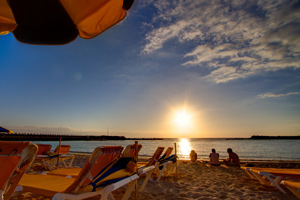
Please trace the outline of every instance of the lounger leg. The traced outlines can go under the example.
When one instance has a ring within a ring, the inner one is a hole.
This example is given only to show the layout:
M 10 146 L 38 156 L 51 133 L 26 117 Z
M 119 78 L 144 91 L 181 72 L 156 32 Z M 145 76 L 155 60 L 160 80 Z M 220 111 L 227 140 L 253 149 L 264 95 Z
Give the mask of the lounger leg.
M 163 164 L 158 166 L 157 168 L 159 175 L 157 179 L 154 181 L 159 182 L 160 179 L 162 175 L 165 170 L 168 163 L 163 163 Z M 162 169 L 159 169 L 159 167 L 162 167 Z
M 174 172 L 176 168 L 177 162 L 173 163 L 168 164 L 169 167 L 166 169 L 168 170 L 166 170 L 168 175 L 169 175 Z
M 74 155 L 71 159 L 71 161 L 69 163 L 69 167 L 72 167 L 72 164 L 75 158 L 75 157 Z
M 249 169 L 246 169 L 244 170 L 247 175 L 252 179 L 256 179 L 255 178 L 248 170 Z
M 123 200 L 128 200 L 135 186 L 135 184 L 136 184 L 138 179 L 136 179 L 130 182 L 126 191 L 122 199 Z
M 61 159 L 62 162 L 65 168 L 67 168 L 67 166 L 65 162 L 65 159 Z
M 3 190 L 0 190 L 0 200 L 3 200 L 4 199 L 3 194 Z
M 147 183 L 151 177 L 151 176 L 155 169 L 152 170 L 151 169 L 148 173 L 147 171 L 147 175 L 144 180 L 139 190 L 139 192 L 142 192 L 144 189 Z
M 300 192 L 297 190 L 288 186 L 286 186 L 296 197 L 300 199 Z
M 274 180 L 274 178 L 273 180 L 269 174 L 266 174 L 264 175 L 272 184 L 273 185 L 278 189 L 284 194 L 286 194 L 286 193 Z M 280 180 L 282 177 L 279 176 L 278 179 Z M 275 181 L 277 179 L 276 177 Z
M 106 199 L 112 200 L 116 200 L 112 194 L 113 193 L 109 193 L 108 198 Z
M 259 180 L 262 184 L 267 185 L 269 184 L 258 174 L 254 173 L 252 173 L 253 176 Z

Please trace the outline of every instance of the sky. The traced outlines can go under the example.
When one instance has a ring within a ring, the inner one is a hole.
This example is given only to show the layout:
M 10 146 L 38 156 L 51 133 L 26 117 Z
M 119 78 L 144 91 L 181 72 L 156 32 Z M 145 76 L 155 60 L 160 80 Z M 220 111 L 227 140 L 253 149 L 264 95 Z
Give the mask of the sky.
M 286 0 L 247 1 L 243 0 L 136 0 L 124 20 L 93 39 L 77 39 L 69 44 L 56 46 L 29 45 L 18 42 L 12 34 L 0 36 L 0 73 L 1 77 L 0 88 L 2 95 L 0 99 L 0 125 L 19 133 L 42 133 L 96 135 L 121 135 L 126 137 L 165 138 L 211 138 L 250 137 L 254 135 L 300 135 L 300 1 Z

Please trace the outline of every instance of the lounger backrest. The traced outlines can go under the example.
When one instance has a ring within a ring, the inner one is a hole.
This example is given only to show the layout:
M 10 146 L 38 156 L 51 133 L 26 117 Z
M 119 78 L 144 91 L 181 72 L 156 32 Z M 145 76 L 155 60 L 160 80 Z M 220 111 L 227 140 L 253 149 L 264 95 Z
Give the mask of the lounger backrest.
M 168 147 L 168 148 L 163 155 L 159 160 L 160 161 L 168 157 L 169 157 L 173 150 L 173 147 Z
M 48 144 L 37 144 L 38 148 L 37 154 L 35 155 L 48 155 L 52 147 L 52 145 Z
M 54 153 L 58 153 L 59 150 L 59 154 L 67 154 L 69 151 L 71 147 L 71 145 L 60 145 L 60 147 L 59 149 L 59 145 L 57 146 L 56 147 L 54 151 Z
M 0 169 L 0 190 L 2 190 L 4 195 L 4 200 L 8 200 L 14 191 L 23 175 L 26 171 L 32 162 L 37 151 L 37 147 L 35 144 L 28 142 L 18 142 L 4 141 L 0 141 L 0 164 L 1 162 Z
M 81 170 L 79 174 L 73 183 L 67 188 L 65 192 L 70 193 L 77 193 L 81 191 L 89 191 L 91 186 L 89 185 L 94 178 L 95 177 L 100 173 L 104 171 L 116 162 L 119 158 L 124 147 L 120 146 L 106 146 L 104 147 L 99 147 L 94 150 L 90 158 L 89 159 L 85 164 Z
M 91 181 L 90 186 L 88 191 L 94 191 L 98 189 L 96 188 L 102 187 L 108 184 L 114 183 L 125 178 L 130 176 L 136 173 L 137 171 L 137 163 L 136 152 L 136 148 L 135 144 L 133 145 L 128 145 L 119 159 L 114 163 L 101 172 Z M 142 145 L 138 145 L 138 150 L 139 152 L 142 147 Z
M 158 147 L 153 155 L 149 161 L 146 165 L 147 166 L 155 165 L 159 159 L 160 156 L 164 150 L 164 147 Z
M 134 143 L 133 145 L 128 145 L 125 149 L 122 154 L 122 157 L 135 157 L 136 153 L 136 147 Z M 140 143 L 138 146 L 138 151 L 137 153 L 139 153 L 140 149 L 141 151 L 142 146 Z M 136 157 L 135 160 L 137 160 Z

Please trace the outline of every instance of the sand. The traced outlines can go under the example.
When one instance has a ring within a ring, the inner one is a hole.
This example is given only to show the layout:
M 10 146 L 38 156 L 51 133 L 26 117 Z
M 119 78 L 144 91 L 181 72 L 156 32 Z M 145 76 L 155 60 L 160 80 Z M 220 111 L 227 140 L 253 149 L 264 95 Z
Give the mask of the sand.
M 186 200 L 203 199 L 207 200 L 214 199 L 252 200 L 262 199 L 283 200 L 295 200 L 298 199 L 283 186 L 283 187 L 287 192 L 287 194 L 283 194 L 278 190 L 275 187 L 262 185 L 258 181 L 250 179 L 246 173 L 241 168 L 208 167 L 206 162 L 200 161 L 195 164 L 191 164 L 186 161 L 180 161 L 177 170 L 177 177 L 175 173 L 168 176 L 163 176 L 159 183 L 155 182 L 149 182 L 143 192 L 138 194 L 138 199 L 147 200 Z M 300 168 L 300 162 L 283 162 L 285 161 L 267 162 L 262 161 L 258 162 L 252 161 L 248 161 L 241 164 L 244 165 L 250 163 L 257 167 L 297 168 Z M 45 197 L 27 192 L 25 192 L 19 195 L 10 199 L 16 200 L 25 199 L 27 200 L 50 199 Z M 81 167 L 88 157 L 85 155 L 77 156 L 74 161 L 74 165 Z M 123 187 L 113 193 L 116 199 L 120 199 L 126 188 Z M 133 192 L 130 198 L 131 200 L 135 199 L 135 192 Z M 140 185 L 143 180 L 139 180 Z M 93 199 L 100 199 L 98 198 L 90 198 Z

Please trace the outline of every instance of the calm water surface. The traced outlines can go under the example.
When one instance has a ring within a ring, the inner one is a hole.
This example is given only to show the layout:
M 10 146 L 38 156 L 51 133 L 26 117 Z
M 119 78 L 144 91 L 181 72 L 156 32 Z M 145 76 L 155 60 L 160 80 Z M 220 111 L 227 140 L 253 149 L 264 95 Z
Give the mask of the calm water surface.
M 194 139 L 182 138 L 180 139 L 149 140 L 138 140 L 138 143 L 143 145 L 139 155 L 144 156 L 151 156 L 158 146 L 168 147 L 170 146 L 174 147 L 174 143 L 176 143 L 178 158 L 188 158 L 191 150 L 195 150 L 198 155 L 198 158 L 207 159 L 212 147 L 220 154 L 220 158 L 226 158 L 228 154 L 226 151 L 229 147 L 233 149 L 233 151 L 237 153 L 241 159 L 251 159 L 290 160 L 300 160 L 300 140 L 250 140 L 246 139 L 242 140 L 211 139 Z M 62 141 L 62 144 L 68 144 L 72 146 L 70 151 L 88 152 L 92 152 L 97 146 L 114 145 L 126 146 L 135 142 L 132 140 L 116 141 Z M 43 141 L 39 142 L 35 142 L 36 143 L 41 143 L 52 144 L 52 150 L 58 145 L 58 142 L 51 141 L 47 142 Z

